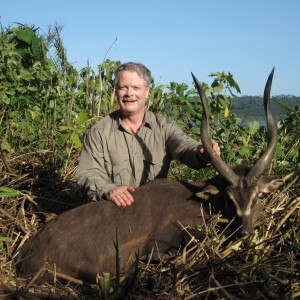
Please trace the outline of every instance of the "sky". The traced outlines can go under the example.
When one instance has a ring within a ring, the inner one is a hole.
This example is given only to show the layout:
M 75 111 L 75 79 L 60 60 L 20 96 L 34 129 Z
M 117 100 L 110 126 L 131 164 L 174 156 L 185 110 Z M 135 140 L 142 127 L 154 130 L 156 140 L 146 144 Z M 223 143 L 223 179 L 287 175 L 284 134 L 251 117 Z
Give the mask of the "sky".
M 242 95 L 262 96 L 267 77 L 274 66 L 275 70 L 271 95 L 291 95 L 300 96 L 300 0 L 253 0 L 249 1 L 235 0 L 184 0 L 126 0 L 53 0 L 49 1 L 37 0 L 19 0 L 7 1 L 1 0 L 0 21 L 3 27 L 13 26 L 15 22 L 38 26 L 41 33 L 47 32 L 49 25 L 53 26 L 57 24 L 63 27 L 61 34 L 69 62 L 78 70 L 89 65 L 96 71 L 104 58 L 124 62 L 132 61 L 144 63 L 151 71 L 156 85 L 174 82 L 192 84 L 191 71 L 195 74 L 199 81 L 211 83 L 213 79 L 208 75 L 213 72 L 230 72 L 240 87 Z

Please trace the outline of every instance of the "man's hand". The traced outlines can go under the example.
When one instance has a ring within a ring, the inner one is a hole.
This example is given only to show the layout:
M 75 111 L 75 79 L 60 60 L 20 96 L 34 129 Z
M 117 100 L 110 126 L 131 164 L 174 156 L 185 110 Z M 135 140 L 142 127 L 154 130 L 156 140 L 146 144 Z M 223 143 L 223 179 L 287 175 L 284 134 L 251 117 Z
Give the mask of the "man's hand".
M 123 207 L 130 206 L 134 201 L 132 194 L 135 190 L 136 189 L 126 186 L 116 186 L 106 192 L 105 195 L 106 199 L 112 201 L 115 205 L 119 207 Z
M 198 153 L 200 158 L 206 162 L 210 163 L 209 158 L 206 154 L 205 149 L 201 144 L 198 148 Z M 212 148 L 215 153 L 219 156 L 221 155 L 221 153 L 218 143 L 214 140 L 212 140 Z

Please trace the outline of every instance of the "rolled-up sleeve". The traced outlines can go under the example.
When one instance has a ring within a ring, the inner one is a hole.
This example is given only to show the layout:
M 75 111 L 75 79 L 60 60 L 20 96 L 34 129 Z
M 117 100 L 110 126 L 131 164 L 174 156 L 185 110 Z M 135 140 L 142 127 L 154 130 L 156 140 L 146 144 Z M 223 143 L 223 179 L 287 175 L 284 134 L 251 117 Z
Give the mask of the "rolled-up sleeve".
M 81 152 L 79 163 L 76 175 L 77 182 L 86 192 L 89 198 L 94 201 L 101 199 L 106 191 L 115 185 L 111 181 L 106 170 L 105 164 L 105 160 L 103 148 L 103 141 L 101 136 L 98 131 L 92 128 L 89 133 L 85 136 L 84 146 Z
M 175 121 L 171 121 L 168 126 L 167 134 L 168 136 L 167 140 L 168 142 L 168 148 L 170 152 L 172 159 L 175 159 L 196 170 L 207 166 L 208 164 L 203 160 L 199 157 L 197 148 L 200 146 L 200 143 L 196 141 L 191 138 L 179 127 Z

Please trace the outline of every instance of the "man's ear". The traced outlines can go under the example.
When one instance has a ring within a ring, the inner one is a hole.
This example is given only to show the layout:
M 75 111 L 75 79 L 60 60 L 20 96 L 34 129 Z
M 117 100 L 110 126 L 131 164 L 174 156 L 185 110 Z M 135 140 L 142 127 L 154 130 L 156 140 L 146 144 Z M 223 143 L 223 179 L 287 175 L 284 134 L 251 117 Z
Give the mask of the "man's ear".
M 146 89 L 146 98 L 148 101 L 150 94 L 150 87 L 149 86 L 147 87 L 145 83 Z

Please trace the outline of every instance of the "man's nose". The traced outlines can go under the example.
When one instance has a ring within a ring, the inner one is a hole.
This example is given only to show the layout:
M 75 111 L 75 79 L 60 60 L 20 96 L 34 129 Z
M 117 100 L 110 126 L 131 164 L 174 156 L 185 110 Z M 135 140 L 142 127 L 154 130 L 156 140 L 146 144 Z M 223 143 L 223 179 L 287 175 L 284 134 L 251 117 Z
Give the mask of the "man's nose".
M 130 87 L 129 86 L 126 90 L 126 91 L 125 95 L 128 96 L 132 95 L 133 91 L 134 90 Z

